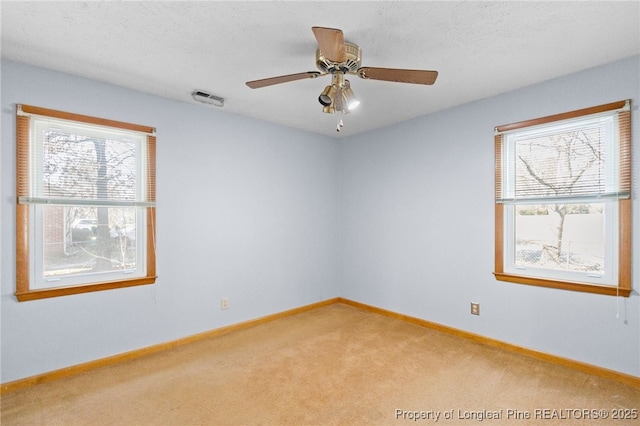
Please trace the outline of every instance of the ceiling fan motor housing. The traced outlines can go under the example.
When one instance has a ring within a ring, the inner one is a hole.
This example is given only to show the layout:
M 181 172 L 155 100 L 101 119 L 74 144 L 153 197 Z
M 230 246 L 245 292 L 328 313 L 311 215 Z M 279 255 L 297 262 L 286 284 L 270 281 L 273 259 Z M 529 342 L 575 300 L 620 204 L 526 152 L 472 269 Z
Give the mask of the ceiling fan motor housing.
M 327 59 L 319 48 L 316 51 L 316 65 L 319 70 L 325 73 L 331 73 L 337 69 L 341 70 L 346 73 L 356 73 L 361 65 L 361 49 L 356 45 L 346 41 L 344 44 L 346 59 L 343 63 L 336 63 Z

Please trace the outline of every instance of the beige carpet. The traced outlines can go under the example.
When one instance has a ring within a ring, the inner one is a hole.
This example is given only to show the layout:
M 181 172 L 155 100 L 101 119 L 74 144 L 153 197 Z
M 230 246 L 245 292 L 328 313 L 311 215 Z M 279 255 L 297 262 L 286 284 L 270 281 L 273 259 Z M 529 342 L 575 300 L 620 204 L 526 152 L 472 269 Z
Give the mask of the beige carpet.
M 426 328 L 340 304 L 336 304 L 221 336 L 214 337 L 165 352 L 14 392 L 3 396 L 1 404 L 2 425 L 239 425 L 424 424 L 448 424 L 518 424 L 639 425 L 640 419 L 614 420 L 613 416 L 639 417 L 632 410 L 640 409 L 640 390 L 615 382 L 473 342 Z

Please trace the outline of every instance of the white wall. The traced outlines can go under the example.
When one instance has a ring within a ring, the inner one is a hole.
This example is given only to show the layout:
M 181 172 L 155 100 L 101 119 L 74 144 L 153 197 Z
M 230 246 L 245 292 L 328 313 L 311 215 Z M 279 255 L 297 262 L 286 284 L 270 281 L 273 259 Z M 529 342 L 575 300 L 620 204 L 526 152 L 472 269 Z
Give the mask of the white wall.
M 640 271 L 640 206 L 637 198 L 639 142 L 638 120 L 640 57 L 630 59 L 438 113 L 350 138 L 341 145 L 342 296 L 347 298 L 537 350 L 640 376 L 640 273 L 633 276 L 634 294 L 628 299 L 507 283 L 495 280 L 492 274 L 494 259 L 494 145 L 493 130 L 495 126 L 631 98 L 633 105 L 632 120 L 635 190 L 633 198 L 633 219 L 634 271 Z M 470 302 L 480 302 L 481 316 L 470 316 Z
M 2 121 L 1 166 L 1 257 L 2 383 L 182 337 L 331 298 L 339 294 L 338 142 L 325 137 L 228 114 L 221 109 L 172 101 L 96 82 L 3 60 L 1 95 Z M 22 103 L 157 127 L 157 270 L 159 278 L 153 285 L 18 303 L 15 298 L 15 103 Z M 220 297 L 230 297 L 230 310 L 220 311 Z
M 498 125 L 628 98 L 633 98 L 634 176 L 638 183 L 638 121 L 640 58 L 635 58 L 435 114 L 340 141 L 236 116 L 217 109 L 176 102 L 112 86 L 6 61 L 2 61 L 0 172 L 1 383 L 6 382 L 170 340 L 338 296 L 396 311 L 541 351 L 640 376 L 640 301 L 637 292 L 630 298 L 618 298 L 497 282 L 493 277 L 493 127 Z M 15 299 L 15 141 L 14 110 L 18 102 L 158 127 L 158 282 L 154 285 L 19 303 Z M 634 248 L 640 248 L 640 209 L 634 193 Z M 481 303 L 481 316 L 469 315 L 470 301 Z M 232 308 L 220 312 L 219 305 L 221 296 L 229 296 Z M 640 256 L 634 256 L 634 271 L 640 270 Z M 634 274 L 634 288 L 640 288 L 639 274 Z

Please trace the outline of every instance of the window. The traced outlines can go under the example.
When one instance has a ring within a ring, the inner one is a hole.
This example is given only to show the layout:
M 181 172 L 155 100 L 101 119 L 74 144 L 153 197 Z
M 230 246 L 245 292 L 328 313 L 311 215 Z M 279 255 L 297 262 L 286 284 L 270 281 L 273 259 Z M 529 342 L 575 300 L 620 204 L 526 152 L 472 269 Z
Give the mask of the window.
M 148 127 L 24 105 L 17 105 L 17 162 L 16 249 L 17 266 L 16 297 L 21 301 L 155 283 L 155 129 Z
M 495 275 L 498 280 L 594 293 L 629 296 L 631 289 L 631 168 L 630 101 L 623 101 L 576 111 L 497 127 L 495 139 L 496 170 L 495 249 Z

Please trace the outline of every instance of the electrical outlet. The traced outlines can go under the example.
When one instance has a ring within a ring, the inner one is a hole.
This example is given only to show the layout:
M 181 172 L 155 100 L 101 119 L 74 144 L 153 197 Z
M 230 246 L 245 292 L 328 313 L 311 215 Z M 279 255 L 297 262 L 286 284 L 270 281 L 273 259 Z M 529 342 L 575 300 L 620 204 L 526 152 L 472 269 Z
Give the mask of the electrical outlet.
M 476 315 L 480 315 L 480 307 L 479 303 L 471 302 L 471 314 Z
M 227 297 L 223 297 L 221 300 L 221 309 L 224 310 L 229 309 L 229 298 Z

